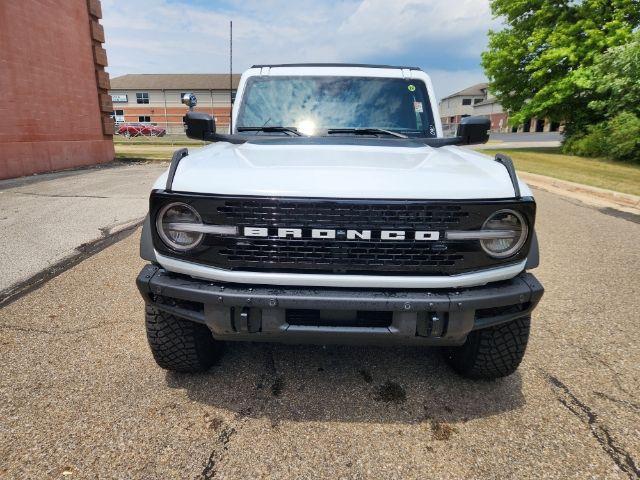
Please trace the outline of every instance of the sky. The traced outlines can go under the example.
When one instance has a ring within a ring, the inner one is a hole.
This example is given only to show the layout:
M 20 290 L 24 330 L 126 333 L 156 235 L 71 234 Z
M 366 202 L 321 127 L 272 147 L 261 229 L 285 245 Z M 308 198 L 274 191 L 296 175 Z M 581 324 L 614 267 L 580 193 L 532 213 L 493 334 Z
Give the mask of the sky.
M 240 1 L 218 0 L 102 0 L 103 17 L 110 74 L 111 78 L 128 73 L 225 73 L 229 71 L 229 21 L 233 20 L 233 73 L 240 73 L 253 64 L 338 62 L 387 64 L 419 67 L 430 74 L 438 99 L 485 79 L 480 64 L 480 54 L 486 46 L 488 29 L 499 28 L 499 21 L 491 17 L 488 0 L 248 0 Z

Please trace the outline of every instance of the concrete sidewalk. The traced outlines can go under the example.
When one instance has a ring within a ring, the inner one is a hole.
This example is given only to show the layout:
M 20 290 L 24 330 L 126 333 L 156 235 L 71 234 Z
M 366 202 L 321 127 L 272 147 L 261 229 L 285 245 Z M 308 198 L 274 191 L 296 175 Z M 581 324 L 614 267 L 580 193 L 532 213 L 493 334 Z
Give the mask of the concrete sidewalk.
M 71 258 L 91 248 L 92 243 L 103 241 L 116 233 L 142 220 L 148 208 L 148 195 L 153 182 L 168 167 L 165 162 L 157 162 L 144 164 L 116 162 L 107 166 L 26 177 L 18 179 L 0 181 L 0 229 L 3 233 L 3 240 L 0 246 L 0 264 L 3 274 L 0 278 L 0 303 L 11 294 L 18 284 L 48 269 L 55 269 L 57 264 L 65 259 Z
M 568 198 L 574 199 L 591 206 L 603 209 L 612 209 L 632 214 L 640 217 L 640 196 L 615 191 L 586 185 L 537 174 L 526 172 L 518 172 L 518 176 L 530 186 L 534 187 Z

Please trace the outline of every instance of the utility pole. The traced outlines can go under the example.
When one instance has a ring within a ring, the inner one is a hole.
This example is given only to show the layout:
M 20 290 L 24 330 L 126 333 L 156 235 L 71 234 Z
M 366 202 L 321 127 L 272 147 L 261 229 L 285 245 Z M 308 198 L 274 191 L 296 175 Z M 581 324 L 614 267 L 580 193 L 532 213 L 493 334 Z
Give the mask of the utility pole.
M 233 64 L 232 60 L 233 52 L 233 45 L 232 41 L 233 35 L 233 25 L 231 20 L 230 23 L 230 63 L 229 80 L 230 84 L 229 85 L 230 89 L 229 93 L 230 97 L 230 109 L 229 130 L 229 134 L 233 134 L 233 72 L 232 74 L 233 68 Z

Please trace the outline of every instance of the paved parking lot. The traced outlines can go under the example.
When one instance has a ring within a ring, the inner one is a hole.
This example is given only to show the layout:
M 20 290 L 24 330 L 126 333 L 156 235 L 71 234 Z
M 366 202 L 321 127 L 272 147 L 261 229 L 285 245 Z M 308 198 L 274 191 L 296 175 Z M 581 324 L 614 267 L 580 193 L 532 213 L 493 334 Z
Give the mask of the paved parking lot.
M 520 148 L 551 148 L 560 146 L 562 138 L 561 134 L 557 132 L 539 132 L 517 133 L 501 133 L 491 132 L 489 143 L 478 145 L 474 145 L 473 149 L 479 150 L 501 148 L 499 149 Z
M 177 375 L 157 369 L 147 348 L 143 322 L 143 304 L 133 282 L 143 263 L 137 258 L 137 233 L 89 258 L 0 310 L 0 478 L 353 478 L 638 478 L 640 461 L 639 335 L 640 289 L 639 225 L 636 217 L 622 218 L 537 190 L 542 266 L 536 271 L 547 291 L 534 317 L 532 337 L 524 363 L 516 374 L 497 382 L 472 382 L 456 376 L 434 351 L 421 349 L 230 344 L 218 365 L 203 375 Z
M 167 167 L 166 162 L 150 163 L 131 163 L 115 162 L 104 166 L 0 181 L 0 230 L 3 238 L 0 244 L 0 264 L 2 271 L 0 278 L 0 306 L 8 298 L 33 284 L 38 284 L 43 278 L 62 270 L 69 264 L 109 242 L 116 232 L 126 233 L 127 228 L 139 223 L 148 209 L 148 193 L 154 181 Z

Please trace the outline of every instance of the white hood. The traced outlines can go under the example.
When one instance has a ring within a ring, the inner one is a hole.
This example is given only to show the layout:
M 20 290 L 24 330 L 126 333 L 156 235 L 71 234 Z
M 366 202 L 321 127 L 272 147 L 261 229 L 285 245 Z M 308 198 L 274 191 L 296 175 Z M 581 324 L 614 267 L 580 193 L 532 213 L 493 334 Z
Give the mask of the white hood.
M 448 147 L 434 148 L 426 146 L 415 147 L 360 145 L 312 145 L 247 143 L 238 145 L 220 142 L 192 152 L 180 162 L 173 183 L 173 191 L 211 194 L 296 197 L 417 199 L 478 199 L 509 198 L 514 196 L 514 190 L 505 167 L 488 156 L 461 147 Z M 167 172 L 157 180 L 154 188 L 163 189 L 167 178 Z M 527 186 L 520 182 L 522 196 L 532 195 Z

